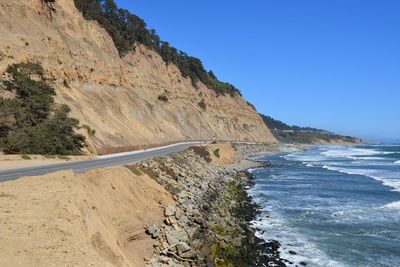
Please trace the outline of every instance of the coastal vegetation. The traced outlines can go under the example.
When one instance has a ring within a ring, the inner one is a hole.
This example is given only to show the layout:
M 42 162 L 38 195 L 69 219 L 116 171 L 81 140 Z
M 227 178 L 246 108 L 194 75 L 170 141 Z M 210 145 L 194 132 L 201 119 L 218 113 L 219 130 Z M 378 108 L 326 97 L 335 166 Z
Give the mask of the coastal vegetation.
M 95 136 L 96 130 L 91 128 L 89 125 L 84 124 L 83 126 L 82 124 L 82 128 L 87 130 L 88 135 L 92 137 Z
M 70 109 L 67 105 L 56 105 L 54 102 L 55 91 L 53 87 L 46 83 L 43 77 L 43 67 L 39 64 L 30 62 L 10 65 L 5 72 L 3 76 L 7 77 L 0 90 L 7 92 L 12 97 L 0 98 L 0 148 L 7 153 L 40 154 L 56 154 L 60 155 L 75 154 L 80 154 L 85 140 L 83 136 L 74 131 L 79 128 L 79 120 L 69 117 Z
M 266 125 L 271 131 L 275 138 L 282 143 L 294 143 L 309 144 L 317 142 L 332 142 L 337 141 L 351 143 L 356 143 L 360 141 L 358 139 L 350 136 L 344 136 L 320 129 L 309 127 L 301 127 L 295 125 L 291 126 L 281 121 L 265 115 L 260 114 L 263 120 Z
M 200 99 L 202 100 L 198 102 L 199 107 L 203 109 L 204 110 L 206 110 L 206 104 L 204 99 Z
M 123 57 L 135 48 L 135 44 L 141 44 L 158 53 L 162 58 L 166 64 L 173 64 L 178 67 L 183 77 L 190 78 L 194 87 L 198 88 L 198 82 L 201 82 L 209 88 L 215 91 L 219 95 L 223 95 L 227 94 L 231 96 L 241 95 L 241 91 L 229 83 L 221 82 L 212 71 L 206 71 L 201 60 L 175 48 L 165 41 L 160 38 L 154 29 L 148 29 L 144 20 L 125 9 L 118 8 L 114 0 L 74 0 L 76 8 L 81 11 L 85 19 L 96 21 L 107 31 L 113 40 L 115 45 L 118 50 L 121 57 Z

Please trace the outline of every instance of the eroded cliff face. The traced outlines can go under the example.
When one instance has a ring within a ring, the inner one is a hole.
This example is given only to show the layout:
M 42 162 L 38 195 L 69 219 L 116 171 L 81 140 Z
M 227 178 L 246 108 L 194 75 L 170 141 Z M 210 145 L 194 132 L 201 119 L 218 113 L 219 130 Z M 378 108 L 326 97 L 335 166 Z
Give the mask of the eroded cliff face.
M 197 89 L 193 87 L 190 80 L 182 77 L 175 65 L 166 65 L 157 53 L 140 46 L 123 58 L 120 58 L 111 38 L 98 24 L 92 21 L 86 21 L 75 7 L 73 0 L 57 0 L 55 7 L 56 11 L 52 14 L 41 5 L 41 0 L 0 0 L 0 69 L 2 73 L 9 64 L 28 61 L 40 62 L 46 71 L 49 82 L 53 84 L 57 91 L 56 102 L 68 104 L 72 109 L 72 116 L 96 130 L 95 136 L 88 139 L 92 149 L 103 153 L 116 148 L 190 140 L 211 140 L 214 136 L 221 140 L 254 141 L 272 143 L 277 142 L 258 114 L 239 96 L 218 96 L 212 91 L 200 83 Z M 168 102 L 159 101 L 157 97 L 165 93 L 168 97 Z M 207 109 L 202 109 L 198 104 L 203 98 Z

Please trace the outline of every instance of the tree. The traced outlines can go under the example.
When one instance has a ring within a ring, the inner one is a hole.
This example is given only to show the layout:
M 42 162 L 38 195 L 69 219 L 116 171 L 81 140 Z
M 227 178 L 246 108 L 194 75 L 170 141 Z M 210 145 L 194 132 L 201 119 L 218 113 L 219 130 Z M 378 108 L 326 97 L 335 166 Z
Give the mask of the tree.
M 7 68 L 6 73 L 10 76 L 10 80 L 4 82 L 6 90 L 15 92 L 17 100 L 25 115 L 18 118 L 18 122 L 16 123 L 35 125 L 39 123 L 47 118 L 51 109 L 51 106 L 54 102 L 54 98 L 55 92 L 53 88 L 41 80 L 34 80 L 33 78 L 42 79 L 43 69 L 38 63 L 23 63 L 21 64 L 13 64 Z
M 228 94 L 232 96 L 241 95 L 240 91 L 232 85 L 219 81 L 215 75 L 211 72 L 206 71 L 200 59 L 190 56 L 183 52 L 171 46 L 168 42 L 162 41 L 154 29 L 148 29 L 146 23 L 139 17 L 131 13 L 127 10 L 119 9 L 113 0 L 74 0 L 76 6 L 82 13 L 86 19 L 97 21 L 109 34 L 113 40 L 115 45 L 118 50 L 121 57 L 125 56 L 128 52 L 132 50 L 137 43 L 141 44 L 158 53 L 162 58 L 166 64 L 175 64 L 179 69 L 183 77 L 191 79 L 192 85 L 196 88 L 199 81 L 220 95 Z
M 26 153 L 49 154 L 79 154 L 84 145 L 84 137 L 74 131 L 79 128 L 79 121 L 68 116 L 70 109 L 66 104 L 54 109 L 54 100 L 55 90 L 43 80 L 43 69 L 39 64 L 33 63 L 23 63 L 21 64 L 15 64 L 8 67 L 5 74 L 9 78 L 4 83 L 5 87 L 3 90 L 11 91 L 15 93 L 15 98 L 9 99 L 4 99 L 0 98 L 0 147 L 7 153 Z

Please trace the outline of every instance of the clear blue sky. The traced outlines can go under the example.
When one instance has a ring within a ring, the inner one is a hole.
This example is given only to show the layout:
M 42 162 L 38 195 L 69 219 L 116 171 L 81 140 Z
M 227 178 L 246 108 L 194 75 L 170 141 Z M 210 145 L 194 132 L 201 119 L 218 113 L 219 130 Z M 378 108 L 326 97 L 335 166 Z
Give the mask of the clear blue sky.
M 257 107 L 258 111 L 292 124 L 322 128 L 345 134 L 377 139 L 386 138 L 400 138 L 400 0 L 337 0 L 333 1 L 313 0 L 255 0 L 251 1 L 213 0 L 192 1 L 182 0 L 117 0 L 118 5 L 143 18 L 150 28 L 156 29 L 161 38 L 177 48 L 201 59 L 207 69 L 212 69 L 220 79 L 231 83 L 242 90 L 244 96 Z

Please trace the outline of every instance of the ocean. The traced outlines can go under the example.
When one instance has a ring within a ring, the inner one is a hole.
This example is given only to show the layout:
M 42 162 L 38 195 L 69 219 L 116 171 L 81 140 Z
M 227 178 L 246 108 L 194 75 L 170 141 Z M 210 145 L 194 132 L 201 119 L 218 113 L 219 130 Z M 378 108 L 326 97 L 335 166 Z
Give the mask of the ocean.
M 257 230 L 257 236 L 266 240 L 276 240 L 281 243 L 280 256 L 294 263 L 290 266 L 358 266 L 363 267 L 374 266 L 386 266 L 395 267 L 400 266 L 400 145 L 372 145 L 370 146 L 318 146 L 305 151 L 260 157 L 256 159 L 273 162 L 273 167 L 252 170 L 255 184 L 248 190 L 253 199 L 260 207 L 260 214 L 252 223 Z

